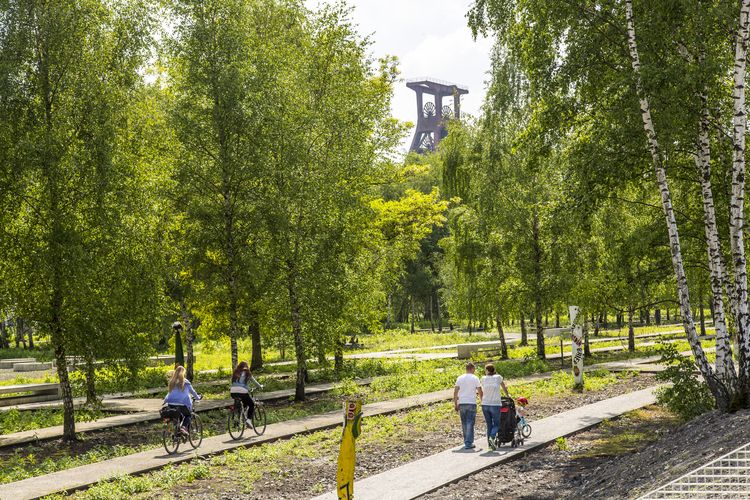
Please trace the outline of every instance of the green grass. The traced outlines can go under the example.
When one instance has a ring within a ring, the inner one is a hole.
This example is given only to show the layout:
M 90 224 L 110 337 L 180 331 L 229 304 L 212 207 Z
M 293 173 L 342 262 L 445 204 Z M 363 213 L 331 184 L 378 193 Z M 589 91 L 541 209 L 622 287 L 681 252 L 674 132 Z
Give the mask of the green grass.
M 338 374 L 328 367 L 311 372 L 311 384 L 339 380 L 348 385 L 350 392 L 365 394 L 370 402 L 397 398 L 444 389 L 452 386 L 456 377 L 464 372 L 464 362 L 450 359 L 422 361 L 401 361 L 382 359 L 350 359 L 345 361 L 344 370 Z M 134 382 L 122 371 L 100 370 L 98 386 L 100 393 L 158 386 L 165 387 L 168 367 L 145 368 Z M 542 361 L 533 357 L 535 351 L 533 347 L 509 349 L 513 359 L 495 363 L 499 373 L 511 382 L 516 378 L 537 373 L 558 370 L 561 364 L 558 360 Z M 0 414 L 0 431 L 7 433 L 28 430 L 62 424 L 62 410 L 46 410 L 30 412 L 15 412 L 18 416 Z M 584 360 L 586 364 L 620 360 L 658 354 L 655 346 L 643 347 L 638 345 L 635 353 L 625 351 L 597 354 Z M 227 372 L 201 376 L 196 385 L 199 392 L 209 399 L 227 398 L 227 386 L 203 386 L 200 381 L 228 379 Z M 279 414 L 274 421 L 296 418 L 331 409 L 330 405 L 323 405 L 308 412 L 293 406 Z M 280 380 L 264 376 L 264 373 L 259 373 L 258 378 L 266 387 L 267 391 L 293 388 L 294 379 Z M 354 378 L 379 377 L 369 388 L 362 388 L 351 382 Z M 84 390 L 82 374 L 76 373 L 73 378 L 76 394 L 81 395 Z M 48 377 L 42 380 L 19 377 L 2 383 L 28 383 L 53 381 Z M 688 342 L 682 340 L 675 344 L 680 351 L 689 350 Z M 96 418 L 90 413 L 82 412 L 79 421 L 87 421 Z M 599 379 L 586 376 L 587 388 Z M 165 392 L 146 396 L 157 398 L 164 396 Z M 712 345 L 712 341 L 703 341 L 705 347 Z M 478 359 L 477 363 L 481 366 L 487 359 Z M 558 384 L 558 380 L 554 379 L 547 384 Z M 716 355 L 708 352 L 709 360 Z M 341 389 L 333 394 L 344 394 Z M 519 357 L 520 353 L 526 354 L 526 358 Z
M 195 463 L 170 466 L 153 473 L 141 476 L 123 476 L 110 482 L 99 484 L 84 492 L 85 497 L 94 500 L 108 500 L 129 498 L 134 495 L 151 491 L 158 487 L 167 488 L 180 483 L 191 483 L 196 480 L 205 478 L 209 476 L 210 470 L 206 463 Z M 55 499 L 69 498 L 67 496 L 56 495 L 46 498 Z
M 343 372 L 337 373 L 329 368 L 316 371 L 311 374 L 311 383 L 339 381 L 350 386 L 350 392 L 366 394 L 370 402 L 409 396 L 416 394 L 430 392 L 452 387 L 456 377 L 464 372 L 464 361 L 449 359 L 422 361 L 413 360 L 401 361 L 382 359 L 351 359 L 345 361 Z M 554 371 L 560 368 L 560 361 L 544 361 L 531 357 L 526 359 L 516 358 L 495 363 L 499 373 L 511 382 L 516 378 L 537 373 Z M 11 425 L 5 426 L 3 433 L 15 432 L 45 427 L 51 425 L 59 425 L 62 421 L 62 412 L 58 409 L 41 412 L 20 412 L 22 418 L 14 418 Z M 146 368 L 136 383 L 142 388 L 157 386 L 165 387 L 165 392 L 144 395 L 145 397 L 160 398 L 166 394 L 166 377 L 169 367 Z M 110 370 L 100 370 L 99 392 L 133 389 L 133 382 Z M 640 350 L 634 353 L 624 352 L 596 355 L 585 359 L 586 364 L 618 360 L 657 354 L 656 347 Z M 221 399 L 227 397 L 227 386 L 204 386 L 200 381 L 196 383 L 197 390 L 208 399 Z M 293 388 L 294 379 L 282 380 L 264 377 L 264 374 L 257 374 L 267 391 Z M 362 388 L 351 381 L 367 377 L 380 377 L 368 388 Z M 278 417 L 277 421 L 312 414 L 290 409 L 287 416 Z M 79 379 L 74 386 L 78 395 L 83 393 L 83 380 Z M 228 374 L 213 374 L 211 378 L 220 377 L 228 378 Z M 32 383 L 32 379 L 18 379 L 22 383 Z M 683 341 L 680 347 L 687 350 L 687 343 Z M 0 412 L 0 430 L 4 417 Z M 203 376 L 198 380 L 207 381 L 208 377 Z M 93 419 L 84 413 L 83 419 Z M 341 389 L 333 394 L 343 394 Z M 481 367 L 483 359 L 476 363 Z
M 16 358 L 35 358 L 39 361 L 49 361 L 53 359 L 53 353 L 52 349 L 47 347 L 47 344 L 39 342 L 35 340 L 35 349 L 24 349 L 21 347 L 17 348 L 13 347 L 6 349 L 0 349 L 0 360 Z
M 16 453 L 5 456 L 0 464 L 0 483 L 14 482 L 33 477 L 49 474 L 54 472 L 131 454 L 151 448 L 151 445 L 135 447 L 115 445 L 117 446 L 99 446 L 82 453 L 73 455 L 66 453 L 63 449 L 59 454 L 41 459 L 32 451 L 25 453 Z
M 31 411 L 21 411 L 13 409 L 0 412 L 0 434 L 5 434 L 54 426 L 62 425 L 63 421 L 63 412 L 59 409 L 39 409 Z M 86 422 L 105 417 L 107 414 L 97 409 L 80 408 L 75 411 L 75 418 L 77 422 Z
M 670 325 L 665 325 L 655 326 L 657 325 L 641 326 L 635 327 L 634 331 L 636 335 L 654 333 L 674 331 L 683 331 L 683 324 L 668 324 Z M 628 329 L 627 324 L 620 328 L 612 327 L 606 330 L 601 330 L 600 335 L 604 336 L 612 334 L 614 332 L 622 332 L 623 335 L 627 335 Z M 707 323 L 706 328 L 708 330 L 712 330 L 713 326 Z M 699 328 L 699 324 L 696 320 L 696 327 Z
M 681 419 L 661 406 L 652 406 L 630 412 L 615 421 L 606 421 L 606 425 L 599 426 L 601 437 L 597 438 L 585 452 L 576 454 L 574 458 L 589 458 L 605 456 L 614 456 L 633 452 L 642 448 L 647 444 L 656 440 L 660 437 L 660 429 L 674 427 L 681 423 Z
M 443 333 L 431 332 L 418 332 L 412 333 L 407 330 L 390 330 L 382 333 L 359 336 L 359 340 L 365 347 L 351 352 L 375 352 L 399 349 L 424 348 L 430 348 L 436 346 L 463 343 L 487 341 L 488 335 L 481 332 L 469 334 L 469 333 L 454 331 L 444 331 Z
M 509 380 L 509 389 L 512 395 L 517 396 L 524 396 L 530 399 L 537 397 L 547 397 L 567 392 L 573 389 L 573 375 L 568 371 L 559 371 L 554 373 L 551 378 L 531 383 L 523 383 L 519 384 Z M 609 386 L 636 376 L 636 373 L 627 371 L 621 372 L 612 372 L 601 370 L 586 371 L 584 378 L 584 390 L 591 391 L 597 391 Z
M 53 383 L 59 381 L 56 375 L 49 374 L 43 377 L 30 378 L 30 377 L 20 375 L 16 375 L 13 379 L 9 379 L 0 381 L 0 386 L 17 385 L 32 384 L 49 383 Z
M 387 330 L 381 333 L 358 336 L 359 342 L 364 345 L 364 349 L 345 349 L 344 354 L 387 351 L 388 350 L 414 348 L 428 348 L 441 345 L 470 342 L 483 341 L 488 339 L 487 335 L 445 331 L 444 333 L 423 332 L 411 333 L 407 330 Z M 231 366 L 231 355 L 228 339 L 223 340 L 202 342 L 196 346 L 196 370 L 227 369 Z M 252 346 L 249 339 L 238 339 L 238 352 L 240 360 L 249 360 Z M 279 351 L 275 349 L 265 349 L 263 358 L 266 363 L 280 361 Z M 287 359 L 291 359 L 294 353 L 291 345 L 286 352 Z
M 567 441 L 565 437 L 559 437 L 555 440 L 554 449 L 557 451 L 566 451 L 569 449 Z

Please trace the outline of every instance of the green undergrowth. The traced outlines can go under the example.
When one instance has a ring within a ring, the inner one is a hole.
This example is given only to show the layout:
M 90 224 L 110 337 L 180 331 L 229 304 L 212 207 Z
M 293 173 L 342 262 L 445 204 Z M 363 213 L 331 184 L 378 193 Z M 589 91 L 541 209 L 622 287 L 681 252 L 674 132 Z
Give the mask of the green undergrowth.
M 548 397 L 572 391 L 574 382 L 572 374 L 567 371 L 559 371 L 552 374 L 551 378 L 529 383 L 515 383 L 511 380 L 509 383 L 509 390 L 513 396 L 524 396 L 530 399 L 534 397 Z M 585 372 L 584 381 L 584 390 L 589 391 L 596 391 L 601 390 L 608 386 L 616 384 L 624 380 L 631 379 L 637 376 L 637 373 L 628 371 L 616 372 L 612 372 L 601 369 Z
M 39 343 L 35 342 L 35 349 L 25 349 L 21 347 L 17 348 L 13 347 L 5 349 L 0 349 L 0 360 L 6 359 L 23 358 L 34 358 L 40 361 L 49 361 L 53 359 L 53 352 L 51 348 L 48 348 L 46 344 L 36 345 Z
M 17 375 L 13 378 L 0 381 L 0 386 L 32 384 L 51 383 L 58 382 L 57 375 L 50 374 L 43 377 L 39 377 L 33 378 L 26 376 L 21 375 Z
M 151 448 L 151 444 L 137 447 L 117 445 L 113 446 L 101 445 L 81 453 L 69 454 L 63 447 L 58 454 L 52 456 L 40 457 L 32 451 L 28 453 L 17 453 L 4 456 L 0 464 L 0 483 L 8 483 L 43 475 L 88 464 L 132 454 Z
M 677 349 L 672 344 L 661 344 L 660 349 L 662 357 L 660 361 L 668 367 L 656 375 L 657 379 L 663 382 L 671 382 L 669 386 L 660 389 L 657 396 L 657 400 L 683 419 L 687 421 L 713 409 L 715 405 L 715 401 L 707 385 L 703 380 L 696 378 L 694 374 L 696 367 L 692 358 L 680 356 Z
M 0 412 L 0 434 L 8 434 L 28 430 L 38 429 L 53 426 L 62 425 L 63 421 L 63 417 L 62 410 L 54 409 L 39 409 L 31 411 L 21 411 L 14 409 Z M 76 422 L 87 422 L 108 416 L 108 414 L 98 409 L 84 408 L 76 409 L 75 416 Z
M 345 361 L 344 368 L 340 373 L 328 368 L 312 372 L 310 383 L 340 381 L 343 386 L 332 394 L 339 396 L 350 394 L 366 393 L 371 401 L 398 398 L 452 387 L 456 377 L 464 371 L 464 361 L 450 359 L 397 361 L 381 359 L 356 359 Z M 531 357 L 526 359 L 513 359 L 495 363 L 498 372 L 509 380 L 527 375 L 560 370 L 560 361 L 544 361 Z M 41 428 L 62 423 L 62 410 L 50 409 L 43 412 L 31 411 L 19 412 L 23 417 L 13 420 L 13 425 L 6 427 L 5 433 Z M 209 386 L 201 384 L 207 379 L 202 376 L 196 384 L 197 391 L 208 399 L 220 399 L 228 397 L 227 385 Z M 294 379 L 278 380 L 257 373 L 258 378 L 268 391 L 293 387 Z M 621 352 L 605 356 L 597 355 L 585 360 L 587 364 L 624 359 L 651 354 L 640 352 L 633 353 Z M 151 381 L 163 380 L 161 386 L 166 386 L 166 368 L 153 368 Z M 352 381 L 367 377 L 379 377 L 370 388 L 363 388 Z M 139 395 L 135 390 L 136 397 L 161 398 L 165 393 Z M 481 374 L 483 362 L 477 362 Z M 112 372 L 106 376 L 115 376 Z
M 408 330 L 400 329 L 396 330 L 389 330 L 378 334 L 364 335 L 358 337 L 359 342 L 363 344 L 363 348 L 351 352 L 375 352 L 401 349 L 430 348 L 436 346 L 463 343 L 487 341 L 493 334 L 480 332 L 471 333 L 445 330 L 441 333 L 435 332 L 418 332 L 412 333 Z

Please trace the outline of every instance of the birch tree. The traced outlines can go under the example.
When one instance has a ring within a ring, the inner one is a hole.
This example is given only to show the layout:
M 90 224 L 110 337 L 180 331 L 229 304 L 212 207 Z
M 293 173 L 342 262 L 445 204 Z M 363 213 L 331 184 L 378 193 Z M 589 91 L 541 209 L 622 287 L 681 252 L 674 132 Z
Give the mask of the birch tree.
M 710 278 L 710 285 L 713 298 L 713 317 L 716 334 L 716 353 L 715 368 L 717 377 L 731 388 L 736 386 L 736 374 L 733 361 L 731 343 L 724 308 L 724 292 L 725 272 L 716 218 L 711 177 L 710 134 L 710 118 L 706 93 L 701 95 L 701 116 L 696 148 L 695 162 L 700 182 L 703 205 L 705 235 L 707 243 Z
M 266 245 L 259 215 L 260 181 L 263 177 L 269 122 L 263 112 L 275 104 L 273 92 L 266 92 L 279 75 L 281 53 L 272 49 L 283 33 L 277 24 L 282 21 L 281 12 L 268 2 L 222 1 L 175 1 L 173 11 L 177 20 L 175 38 L 171 41 L 169 62 L 175 100 L 172 121 L 180 144 L 177 173 L 179 206 L 185 213 L 185 231 L 194 277 L 201 281 L 203 290 L 198 307 L 213 320 L 206 324 L 225 334 L 230 340 L 232 367 L 238 363 L 237 339 L 244 333 L 245 318 L 256 313 L 253 309 L 262 296 L 268 267 L 262 255 Z
M 0 102 L 14 103 L 16 114 L 3 116 L 1 121 L 16 139 L 11 153 L 15 156 L 21 188 L 17 215 L 8 229 L 14 242 L 8 261 L 15 281 L 26 285 L 15 290 L 13 300 L 22 316 L 34 322 L 50 337 L 63 397 L 64 439 L 75 440 L 73 399 L 66 359 L 67 354 L 101 353 L 100 348 L 117 346 L 118 335 L 112 344 L 101 344 L 107 336 L 106 324 L 138 319 L 121 301 L 133 291 L 127 281 L 130 270 L 141 272 L 142 259 L 125 235 L 138 227 L 138 211 L 126 214 L 128 207 L 114 202 L 121 194 L 132 202 L 134 165 L 129 162 L 117 135 L 128 130 L 127 105 L 139 80 L 138 71 L 145 59 L 151 13 L 138 2 L 65 1 L 47 2 L 30 0 L 3 2 L 4 21 L 0 44 L 12 63 L 3 65 Z
M 562 95 L 572 120 L 559 119 L 556 126 L 580 128 L 579 123 L 616 124 L 624 135 L 609 137 L 609 143 L 599 143 L 599 153 L 606 162 L 619 157 L 627 164 L 631 162 L 623 146 L 631 147 L 634 125 L 627 110 L 634 97 L 616 81 L 624 75 L 631 80 L 638 108 L 641 134 L 645 136 L 651 169 L 655 177 L 666 227 L 678 301 L 686 333 L 697 363 L 722 409 L 731 409 L 743 404 L 747 393 L 745 353 L 738 352 L 739 373 L 735 375 L 729 343 L 724 296 L 728 301 L 740 348 L 747 350 L 747 315 L 746 268 L 743 244 L 745 96 L 744 86 L 748 31 L 748 2 L 705 4 L 684 3 L 661 12 L 662 5 L 652 6 L 639 17 L 639 2 L 556 3 L 554 9 L 531 4 L 479 0 L 470 13 L 470 23 L 477 30 L 492 30 L 519 54 L 534 84 Z M 680 200 L 689 189 L 681 174 L 668 179 L 667 169 L 681 170 L 686 148 L 692 151 L 693 172 L 689 174 L 701 189 L 703 232 L 717 324 L 717 363 L 715 371 L 708 363 L 699 342 L 692 314 L 684 247 L 677 225 L 690 223 L 690 216 L 675 209 L 674 183 Z M 733 179 L 729 199 L 729 245 L 732 262 L 725 269 L 715 198 L 711 184 L 711 128 L 715 131 L 720 159 L 728 142 L 729 160 L 721 159 Z M 615 170 L 606 168 L 601 172 L 583 168 L 581 182 L 593 186 L 616 186 Z M 730 23 L 736 27 L 732 59 L 723 27 Z M 732 95 L 728 95 L 722 81 L 729 64 L 733 65 Z M 523 33 L 514 29 L 522 23 L 535 27 Z M 642 64 L 644 46 L 648 64 Z M 668 31 L 670 43 L 662 43 Z M 589 64 L 579 64 L 588 57 Z M 594 188 L 597 194 L 607 194 Z
M 739 350 L 739 377 L 745 397 L 750 397 L 750 319 L 748 315 L 747 268 L 744 244 L 744 216 L 745 168 L 745 140 L 747 125 L 746 95 L 745 86 L 749 31 L 750 0 L 740 0 L 739 24 L 735 37 L 735 50 L 733 80 L 733 109 L 732 132 L 733 155 L 732 160 L 732 188 L 730 204 L 730 238 L 734 277 L 733 299 L 735 303 L 735 311 Z
M 322 290 L 329 285 L 335 288 L 337 282 L 325 279 L 336 260 L 354 258 L 342 242 L 359 239 L 354 229 L 365 227 L 361 221 L 372 215 L 369 206 L 373 181 L 381 176 L 381 158 L 394 145 L 393 128 L 388 111 L 396 71 L 393 60 L 385 60 L 377 67 L 366 56 L 367 42 L 356 35 L 345 7 L 324 7 L 319 12 L 297 12 L 297 18 L 289 19 L 283 31 L 288 38 L 282 80 L 285 84 L 274 87 L 279 105 L 265 117 L 276 125 L 269 151 L 269 175 L 264 186 L 264 218 L 270 237 L 279 288 L 284 291 L 283 304 L 295 351 L 297 370 L 295 399 L 304 400 L 308 355 L 321 331 L 313 328 L 319 310 L 330 310 L 321 301 L 331 290 Z M 338 340 L 328 336 L 323 343 Z
M 632 0 L 625 0 L 628 47 L 635 79 L 636 92 L 640 103 L 640 110 L 651 156 L 656 179 L 660 194 L 669 237 L 670 250 L 677 284 L 677 289 L 684 327 L 694 356 L 703 376 L 708 380 L 712 377 L 712 370 L 699 341 L 692 315 L 687 278 L 684 268 L 679 235 L 663 158 L 652 118 L 650 104 L 642 83 L 640 57 L 638 50 L 633 14 Z

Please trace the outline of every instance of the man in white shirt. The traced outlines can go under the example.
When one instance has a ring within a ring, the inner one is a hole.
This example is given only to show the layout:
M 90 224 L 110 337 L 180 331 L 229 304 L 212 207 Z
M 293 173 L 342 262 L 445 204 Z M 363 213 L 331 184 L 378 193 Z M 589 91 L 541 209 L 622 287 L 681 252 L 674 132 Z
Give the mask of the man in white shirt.
M 458 377 L 455 384 L 453 400 L 455 409 L 460 415 L 464 440 L 465 449 L 472 449 L 475 447 L 474 442 L 474 429 L 477 407 L 477 393 L 482 398 L 482 388 L 479 378 L 474 374 L 475 366 L 472 362 L 466 363 L 466 373 Z

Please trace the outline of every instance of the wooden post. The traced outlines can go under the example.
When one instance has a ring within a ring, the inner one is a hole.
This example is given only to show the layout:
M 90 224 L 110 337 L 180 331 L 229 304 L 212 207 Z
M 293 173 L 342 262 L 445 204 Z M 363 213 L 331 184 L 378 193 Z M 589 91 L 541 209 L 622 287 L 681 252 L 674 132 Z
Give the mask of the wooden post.
M 579 317 L 579 306 L 569 306 L 569 316 L 571 324 L 571 344 L 572 371 L 573 371 L 575 387 L 581 389 L 583 388 L 583 365 L 584 358 L 583 345 L 582 326 Z

